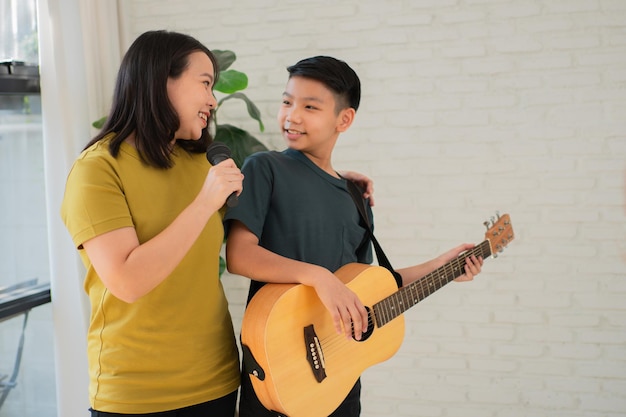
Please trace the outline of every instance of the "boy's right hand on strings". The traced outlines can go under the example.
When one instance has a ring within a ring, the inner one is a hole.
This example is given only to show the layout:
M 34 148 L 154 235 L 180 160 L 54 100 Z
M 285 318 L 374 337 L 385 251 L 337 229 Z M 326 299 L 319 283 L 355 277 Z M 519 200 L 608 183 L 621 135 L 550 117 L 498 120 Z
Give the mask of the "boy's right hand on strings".
M 359 341 L 364 333 L 368 327 L 369 316 L 367 311 L 357 295 L 333 274 L 326 269 L 326 275 L 316 277 L 315 283 L 314 287 L 320 299 L 331 315 L 337 334 L 344 333 L 347 339 L 354 338 Z
M 225 203 L 227 198 L 234 192 L 238 195 L 243 191 L 243 180 L 244 176 L 236 165 L 233 159 L 229 158 L 215 165 L 210 168 L 201 192 L 202 197 L 205 204 L 210 205 L 213 211 L 219 210 Z

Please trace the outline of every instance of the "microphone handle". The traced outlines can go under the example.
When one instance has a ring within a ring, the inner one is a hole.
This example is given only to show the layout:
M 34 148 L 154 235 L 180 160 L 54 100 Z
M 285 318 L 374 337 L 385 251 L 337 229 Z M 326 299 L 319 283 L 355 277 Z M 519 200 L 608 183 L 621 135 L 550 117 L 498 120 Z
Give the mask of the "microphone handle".
M 230 194 L 226 200 L 226 204 L 229 208 L 236 207 L 238 204 L 238 197 L 236 193 L 237 192 L 234 192 Z
M 227 197 L 226 201 L 226 205 L 229 207 L 236 207 L 238 204 L 238 197 L 235 191 L 232 194 Z M 229 158 L 231 156 L 223 154 L 218 154 L 213 157 L 209 162 L 213 165 L 215 165 Z

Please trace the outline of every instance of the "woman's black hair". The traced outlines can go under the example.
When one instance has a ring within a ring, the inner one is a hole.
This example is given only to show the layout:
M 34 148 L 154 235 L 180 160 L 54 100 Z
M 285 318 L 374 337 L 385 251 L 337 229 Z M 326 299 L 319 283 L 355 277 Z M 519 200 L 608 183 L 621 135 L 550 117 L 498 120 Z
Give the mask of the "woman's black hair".
M 114 158 L 118 155 L 121 143 L 133 133 L 135 145 L 142 159 L 148 164 L 156 167 L 165 168 L 171 167 L 172 143 L 175 133 L 180 128 L 180 120 L 168 97 L 167 88 L 168 77 L 177 78 L 185 71 L 189 63 L 189 54 L 196 52 L 204 52 L 212 61 L 216 78 L 219 72 L 216 59 L 208 48 L 191 36 L 174 32 L 160 30 L 145 32 L 136 39 L 124 55 L 118 73 L 110 112 L 100 132 L 87 145 L 85 149 L 112 133 L 116 133 L 110 144 L 109 149 Z M 208 127 L 203 129 L 201 138 L 197 140 L 178 140 L 178 145 L 189 153 L 204 153 L 212 140 Z

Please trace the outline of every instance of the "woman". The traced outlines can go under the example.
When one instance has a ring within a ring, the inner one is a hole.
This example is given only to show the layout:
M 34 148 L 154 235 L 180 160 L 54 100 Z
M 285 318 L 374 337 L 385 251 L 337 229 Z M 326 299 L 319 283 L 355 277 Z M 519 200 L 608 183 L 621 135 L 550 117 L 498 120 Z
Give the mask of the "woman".
M 150 31 L 139 36 L 124 56 L 118 74 L 111 111 L 101 132 L 89 143 L 75 163 L 68 177 L 61 214 L 87 270 L 84 286 L 92 304 L 88 335 L 91 416 L 140 415 L 168 411 L 177 416 L 234 415 L 239 376 L 237 346 L 224 292 L 219 277 L 219 253 L 223 238 L 222 218 L 219 211 L 229 194 L 242 192 L 242 174 L 231 158 L 212 167 L 204 156 L 211 139 L 206 127 L 217 103 L 212 90 L 218 73 L 215 57 L 204 45 L 188 35 L 162 31 Z

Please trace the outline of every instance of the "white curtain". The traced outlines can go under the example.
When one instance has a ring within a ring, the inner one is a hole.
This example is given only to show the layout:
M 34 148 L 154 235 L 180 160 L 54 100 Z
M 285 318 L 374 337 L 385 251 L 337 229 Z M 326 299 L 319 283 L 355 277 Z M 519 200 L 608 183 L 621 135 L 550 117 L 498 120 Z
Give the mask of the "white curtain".
M 53 317 L 55 333 L 55 356 L 58 417 L 83 417 L 88 415 L 88 381 L 86 351 L 86 332 L 89 314 L 89 304 L 83 289 L 83 268 L 59 214 L 67 174 L 75 158 L 94 133 L 90 123 L 107 114 L 116 72 L 120 61 L 124 28 L 118 16 L 123 15 L 123 1 L 105 0 L 38 0 L 40 65 L 46 187 L 46 195 Z

